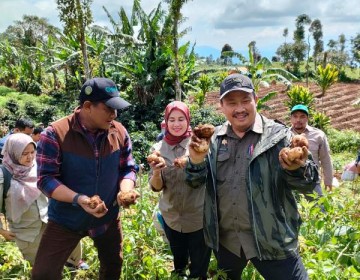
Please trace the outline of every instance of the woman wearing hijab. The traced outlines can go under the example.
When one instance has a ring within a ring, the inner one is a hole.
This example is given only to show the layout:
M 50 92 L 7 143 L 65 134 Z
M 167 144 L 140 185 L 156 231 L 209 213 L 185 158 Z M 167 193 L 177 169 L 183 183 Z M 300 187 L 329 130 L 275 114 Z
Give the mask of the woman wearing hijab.
M 37 168 L 35 159 L 36 151 L 36 145 L 30 136 L 23 133 L 14 133 L 7 140 L 2 151 L 3 157 L 3 165 L 12 176 L 7 194 L 3 196 L 4 184 L 4 175 L 2 169 L 0 169 L 0 209 L 3 209 L 2 205 L 5 203 L 5 216 L 10 230 L 5 230 L 0 220 L 0 234 L 8 241 L 15 241 L 24 258 L 29 261 L 33 266 L 41 237 L 46 224 L 48 220 L 47 210 L 48 206 L 48 200 L 37 187 Z M 79 264 L 81 255 L 80 243 L 69 258 L 69 262 Z
M 189 268 L 189 278 L 207 279 L 207 271 L 210 259 L 211 251 L 205 244 L 203 233 L 203 206 L 205 190 L 205 186 L 195 189 L 188 186 L 185 180 L 185 173 L 183 168 L 177 167 L 173 164 L 174 160 L 188 155 L 188 146 L 190 142 L 191 133 L 190 120 L 190 113 L 188 107 L 183 103 L 179 101 L 174 101 L 167 105 L 164 116 L 165 124 L 165 136 L 161 141 L 153 145 L 152 151 L 158 151 L 165 161 L 165 163 L 150 163 L 151 171 L 151 175 L 149 183 L 153 191 L 163 191 L 158 205 L 164 221 L 164 229 L 173 255 L 174 267 L 174 273 L 180 276 L 186 276 L 186 269 Z

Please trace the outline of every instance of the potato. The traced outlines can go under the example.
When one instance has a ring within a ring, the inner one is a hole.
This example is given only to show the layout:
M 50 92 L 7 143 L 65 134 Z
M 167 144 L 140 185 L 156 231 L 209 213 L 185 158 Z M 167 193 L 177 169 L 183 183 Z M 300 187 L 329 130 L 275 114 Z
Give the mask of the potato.
M 187 162 L 188 158 L 187 156 L 182 156 L 184 157 L 176 158 L 173 163 L 174 165 L 175 166 L 179 168 L 184 168 Z
M 297 135 L 293 136 L 293 137 L 291 141 L 291 148 L 297 147 L 301 147 L 306 146 L 308 149 L 309 145 L 308 141 L 306 137 L 302 135 Z
M 208 151 L 209 147 L 209 140 L 203 139 L 201 139 L 199 143 L 198 142 L 199 146 L 193 146 L 193 148 L 196 152 L 203 153 Z
M 88 203 L 88 205 L 90 208 L 95 209 L 102 201 L 98 195 L 95 195 L 91 197 Z
M 194 135 L 198 137 L 200 140 L 200 142 L 197 142 L 198 145 L 190 141 L 190 145 L 194 150 L 195 151 L 199 153 L 204 153 L 208 151 L 209 147 L 210 139 L 213 134 L 215 130 L 214 126 L 210 124 L 200 124 L 195 127 L 193 131 Z
M 98 195 L 95 195 L 91 197 L 88 203 L 88 205 L 91 209 L 95 209 L 99 204 L 103 203 L 103 202 Z M 104 206 L 102 207 L 100 207 L 97 212 L 100 213 L 101 213 L 105 210 Z
M 302 158 L 303 154 L 303 151 L 301 147 L 293 147 L 295 148 L 291 148 L 288 152 L 288 158 L 290 161 L 294 161 L 294 160 Z
M 122 206 L 126 208 L 133 204 L 135 204 L 137 198 L 141 196 L 140 195 L 136 190 L 132 190 L 128 191 L 120 191 L 119 197 L 120 203 Z
M 204 139 L 202 138 L 209 139 L 210 139 L 214 132 L 215 128 L 213 125 L 209 124 L 200 124 L 194 128 L 193 133 L 199 138 Z
M 159 151 L 155 151 L 147 157 L 147 161 L 149 164 L 154 163 L 158 164 L 161 163 L 165 164 L 165 161 L 163 157 L 161 157 L 161 155 Z
M 299 159 L 303 156 L 303 152 L 304 153 L 302 148 L 298 147 L 292 148 L 286 147 L 282 149 L 279 154 L 281 157 L 284 153 L 290 161 L 295 161 L 293 160 Z

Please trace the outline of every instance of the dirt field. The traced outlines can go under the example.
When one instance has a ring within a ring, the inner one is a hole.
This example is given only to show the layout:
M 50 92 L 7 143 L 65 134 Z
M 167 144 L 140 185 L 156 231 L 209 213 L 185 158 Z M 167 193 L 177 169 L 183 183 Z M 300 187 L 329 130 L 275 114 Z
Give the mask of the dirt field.
M 321 89 L 315 84 L 310 84 L 310 90 L 315 96 L 315 106 L 316 110 L 324 113 L 331 118 L 331 126 L 340 130 L 351 129 L 360 132 L 360 106 L 355 107 L 351 104 L 360 98 L 360 82 L 355 83 L 337 83 L 328 89 L 324 97 L 320 98 L 316 98 L 321 93 Z M 258 95 L 262 98 L 266 93 L 275 90 L 279 92 L 276 97 L 266 103 L 272 110 L 267 111 L 262 111 L 261 113 L 266 116 L 273 119 L 277 119 L 284 123 L 289 124 L 289 112 L 284 103 L 288 98 L 286 94 L 286 86 L 279 84 L 277 85 L 273 85 L 269 88 L 261 89 Z M 219 92 L 209 92 L 206 96 L 206 103 L 216 106 L 218 108 Z M 295 83 L 299 85 L 306 86 L 306 83 Z

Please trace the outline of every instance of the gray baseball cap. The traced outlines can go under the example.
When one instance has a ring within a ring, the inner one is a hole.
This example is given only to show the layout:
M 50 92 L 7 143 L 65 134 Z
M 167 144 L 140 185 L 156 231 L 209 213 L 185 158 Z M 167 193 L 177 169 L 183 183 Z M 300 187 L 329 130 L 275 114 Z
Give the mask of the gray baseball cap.
M 223 81 L 220 86 L 220 99 L 221 99 L 229 93 L 235 91 L 241 91 L 251 93 L 255 93 L 254 85 L 253 84 L 250 78 L 242 74 L 237 73 L 227 76 Z

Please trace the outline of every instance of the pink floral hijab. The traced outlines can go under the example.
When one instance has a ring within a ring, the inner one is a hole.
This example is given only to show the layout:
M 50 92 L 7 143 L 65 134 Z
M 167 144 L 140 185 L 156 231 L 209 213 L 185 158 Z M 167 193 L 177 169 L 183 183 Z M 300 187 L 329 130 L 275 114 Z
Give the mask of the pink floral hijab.
M 3 164 L 12 175 L 10 188 L 7 195 L 10 199 L 11 203 L 11 218 L 14 222 L 18 222 L 22 214 L 29 209 L 30 205 L 39 197 L 41 193 L 37 186 L 37 171 L 36 162 L 34 159 L 33 165 L 29 167 L 20 164 L 19 161 L 25 148 L 31 143 L 36 147 L 35 143 L 30 136 L 23 133 L 16 133 L 9 136 L 5 143 L 4 147 L 2 151 L 3 157 Z
M 191 136 L 191 132 L 192 132 L 190 125 L 190 113 L 189 109 L 186 104 L 180 101 L 174 101 L 170 103 L 169 103 L 165 109 L 165 114 L 164 118 L 165 122 L 165 132 L 164 141 L 170 145 L 173 146 L 178 144 L 183 140 Z M 179 136 L 175 136 L 170 133 L 168 129 L 168 120 L 170 115 L 173 110 L 178 110 L 182 112 L 185 116 L 188 124 L 188 128 L 186 132 L 183 135 Z

